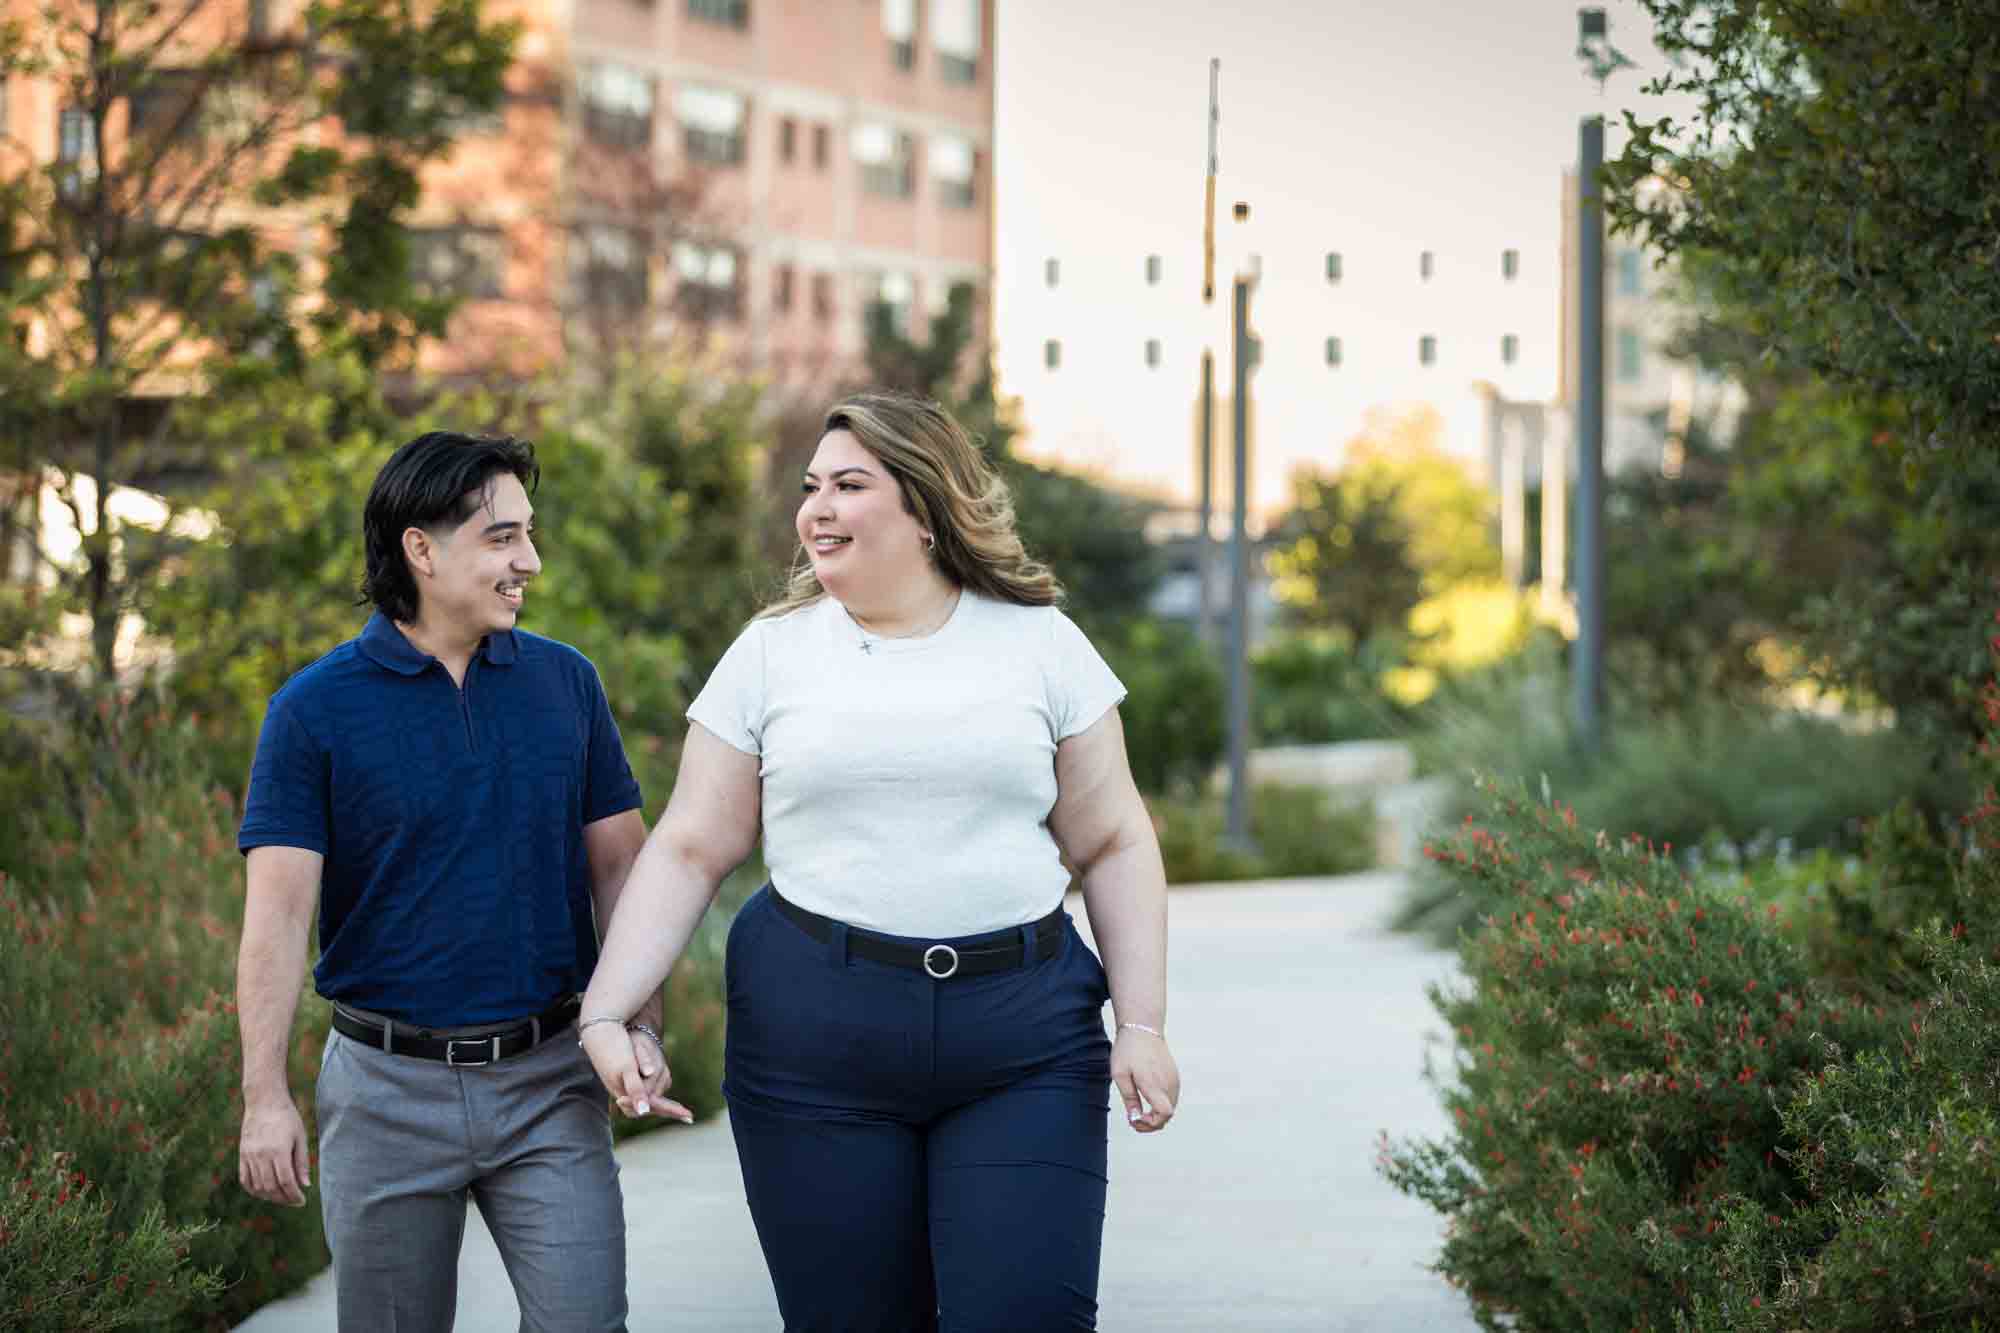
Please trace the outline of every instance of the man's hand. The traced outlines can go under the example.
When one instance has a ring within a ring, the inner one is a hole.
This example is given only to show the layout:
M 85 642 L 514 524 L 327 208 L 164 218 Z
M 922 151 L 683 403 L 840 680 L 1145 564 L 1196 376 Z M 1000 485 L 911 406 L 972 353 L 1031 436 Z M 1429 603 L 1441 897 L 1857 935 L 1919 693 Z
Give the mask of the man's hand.
M 253 1100 L 247 1097 L 239 1153 L 239 1181 L 253 1197 L 297 1208 L 305 1204 L 304 1190 L 311 1186 L 306 1134 L 300 1114 L 287 1091 L 280 1096 Z
M 583 1047 L 597 1074 L 623 1114 L 629 1117 L 646 1116 L 656 1111 L 691 1124 L 694 1117 L 689 1109 L 663 1095 L 672 1082 L 663 1051 L 645 1033 L 624 1030 L 611 1023 L 596 1024 L 583 1033 Z

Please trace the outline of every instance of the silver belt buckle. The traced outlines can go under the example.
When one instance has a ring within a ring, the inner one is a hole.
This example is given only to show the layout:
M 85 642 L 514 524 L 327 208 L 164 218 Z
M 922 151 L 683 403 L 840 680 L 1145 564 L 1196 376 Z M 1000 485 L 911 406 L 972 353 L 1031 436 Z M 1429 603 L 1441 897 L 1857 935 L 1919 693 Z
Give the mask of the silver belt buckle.
M 488 1037 L 451 1039 L 447 1040 L 446 1063 L 449 1067 L 481 1067 L 496 1062 L 499 1058 L 499 1035 Z M 485 1052 L 484 1058 L 459 1058 L 456 1054 L 456 1048 L 462 1043 L 476 1050 L 483 1048 Z
M 959 967 L 959 955 L 952 946 L 944 944 L 935 944 L 926 949 L 922 959 L 923 967 L 928 975 L 937 980 L 948 979 L 956 973 Z M 933 962 L 935 956 L 942 954 L 946 960 L 941 971 Z

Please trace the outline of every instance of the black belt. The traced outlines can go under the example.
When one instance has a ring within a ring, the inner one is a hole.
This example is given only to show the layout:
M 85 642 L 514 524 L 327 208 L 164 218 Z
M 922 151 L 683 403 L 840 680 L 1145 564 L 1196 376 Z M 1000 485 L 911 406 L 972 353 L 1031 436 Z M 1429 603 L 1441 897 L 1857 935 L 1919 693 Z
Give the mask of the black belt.
M 1020 928 L 984 935 L 960 944 L 941 943 L 925 944 L 895 939 L 849 927 L 847 952 L 852 956 L 922 971 L 936 980 L 982 975 L 1017 968 L 1023 964 L 1022 934 Z M 770 892 L 777 909 L 815 940 L 824 943 L 830 938 L 835 922 L 787 900 L 772 887 Z M 1030 926 L 1035 944 L 1035 962 L 1053 958 L 1060 950 L 1063 932 L 1063 912 L 1060 906 Z
M 568 1028 L 578 1015 L 580 1000 L 571 996 L 538 1015 L 513 1025 L 477 1035 L 446 1037 L 421 1027 L 400 1024 L 384 1025 L 367 1022 L 335 1006 L 332 1027 L 347 1037 L 393 1054 L 440 1061 L 455 1067 L 484 1066 L 525 1053 Z

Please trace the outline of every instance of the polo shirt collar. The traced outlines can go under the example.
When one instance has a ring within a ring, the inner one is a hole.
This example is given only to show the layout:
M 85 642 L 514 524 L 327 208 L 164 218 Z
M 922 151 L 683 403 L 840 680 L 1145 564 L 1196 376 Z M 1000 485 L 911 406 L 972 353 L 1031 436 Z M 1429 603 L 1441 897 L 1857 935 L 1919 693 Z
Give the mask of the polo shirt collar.
M 411 643 L 389 617 L 377 610 L 371 616 L 358 640 L 359 651 L 383 668 L 404 676 L 415 676 L 425 671 L 436 659 Z M 489 663 L 495 665 L 513 665 L 518 653 L 515 630 L 485 635 L 477 652 Z

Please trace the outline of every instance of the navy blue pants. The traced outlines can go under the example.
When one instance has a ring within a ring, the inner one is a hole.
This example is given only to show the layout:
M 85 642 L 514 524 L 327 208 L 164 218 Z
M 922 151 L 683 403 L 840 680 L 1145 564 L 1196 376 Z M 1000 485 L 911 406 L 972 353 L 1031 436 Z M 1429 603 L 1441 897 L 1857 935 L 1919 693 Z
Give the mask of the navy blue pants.
M 920 971 L 850 956 L 845 925 L 822 943 L 778 911 L 768 887 L 749 899 L 731 928 L 727 952 L 728 1015 L 724 1089 L 749 1205 L 788 1333 L 1091 1329 L 1096 1327 L 1096 1293 L 1106 1191 L 1110 1045 L 1099 1013 L 1108 996 L 1103 968 L 1068 920 L 1055 956 L 984 976 L 936 981 Z M 993 942 L 984 936 L 946 942 L 961 945 Z

